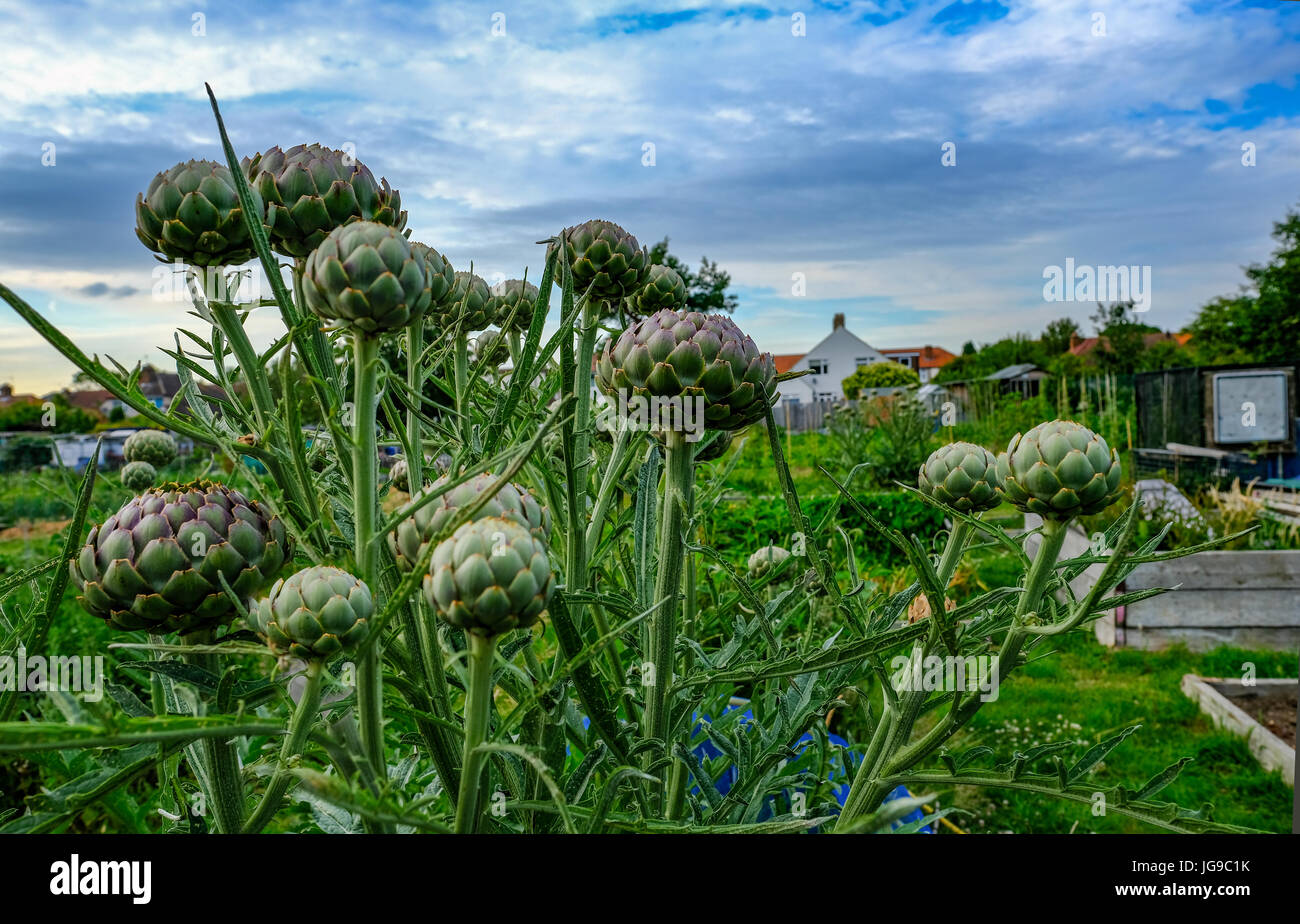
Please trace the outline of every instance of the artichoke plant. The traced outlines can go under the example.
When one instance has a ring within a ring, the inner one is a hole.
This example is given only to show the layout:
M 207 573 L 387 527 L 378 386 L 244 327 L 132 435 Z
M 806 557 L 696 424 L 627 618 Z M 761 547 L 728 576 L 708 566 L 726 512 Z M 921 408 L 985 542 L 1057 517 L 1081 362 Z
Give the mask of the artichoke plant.
M 199 267 L 240 265 L 251 259 L 255 253 L 229 168 L 213 161 L 189 160 L 157 174 L 143 194 L 138 195 L 136 203 L 136 235 L 163 262 L 177 260 Z M 254 190 L 254 201 L 260 211 L 255 220 L 262 221 L 262 201 Z
M 923 493 L 963 513 L 972 513 L 996 507 L 1001 501 L 998 491 L 997 458 L 984 447 L 967 442 L 954 442 L 935 450 L 921 466 L 918 475 L 918 487 Z
M 394 463 L 389 472 L 389 481 L 394 488 L 405 493 L 409 493 L 410 488 L 409 477 L 409 467 L 405 459 L 401 459 Z
M 564 230 L 565 249 L 562 256 L 572 272 L 575 293 L 580 296 L 587 292 L 593 300 L 614 303 L 637 292 L 644 282 L 649 264 L 648 253 L 635 237 L 613 222 L 601 220 L 591 220 Z M 548 258 L 558 245 L 558 239 L 548 247 Z
M 710 441 L 697 443 L 693 458 L 696 463 L 713 461 L 722 457 L 731 446 L 733 439 L 731 431 L 717 431 Z
M 153 485 L 157 477 L 156 469 L 150 463 L 143 461 L 132 461 L 123 466 L 119 475 L 119 480 L 124 487 L 136 492 L 142 492 Z
M 654 264 L 649 267 L 644 284 L 628 301 L 634 316 L 645 317 L 661 310 L 683 310 L 687 302 L 687 289 L 681 277 L 672 267 L 661 264 Z
M 482 362 L 494 369 L 500 366 L 509 359 L 509 346 L 502 332 L 490 329 L 480 333 L 473 341 L 473 355 L 476 362 Z
M 749 575 L 753 578 L 761 577 L 791 557 L 791 553 L 782 547 L 774 545 L 769 545 L 757 550 L 748 557 L 747 568 Z
M 314 144 L 292 146 L 286 151 L 277 146 L 240 162 L 250 186 L 266 203 L 269 215 L 269 235 L 273 249 L 289 257 L 303 258 L 317 248 L 334 229 L 358 221 L 368 221 L 392 227 L 399 231 L 405 228 L 407 215 L 401 208 L 400 195 L 384 180 L 377 182 L 368 168 L 345 153 Z
M 125 441 L 123 448 L 123 456 L 129 462 L 145 462 L 157 469 L 169 464 L 177 456 L 177 446 L 170 434 L 159 430 L 145 429 L 131 434 Z
M 1121 467 L 1117 454 L 1100 435 L 1073 421 L 1055 420 L 1037 425 L 1022 436 L 1018 432 L 997 460 L 997 473 L 1003 495 L 1019 509 L 1041 515 L 1046 519 L 1062 521 L 1098 513 L 1114 502 L 1120 494 Z
M 460 509 L 474 502 L 490 489 L 496 478 L 489 473 L 482 473 L 445 492 L 433 501 L 421 506 L 398 524 L 388 538 L 399 568 L 408 572 L 420 560 L 430 541 L 448 525 Z M 476 516 L 508 519 L 519 524 L 543 542 L 548 542 L 551 531 L 551 516 L 548 508 L 540 504 L 526 488 L 519 484 L 507 483 L 481 508 Z M 430 486 L 415 492 L 409 505 L 415 508 L 426 494 L 442 488 L 450 479 L 445 475 L 440 477 Z
M 326 660 L 342 652 L 353 650 L 367 638 L 374 605 L 369 588 L 352 574 L 332 566 L 311 566 L 278 581 L 250 613 L 251 626 L 277 655 L 307 659 Z
M 597 385 L 610 397 L 679 398 L 689 401 L 704 398 L 704 427 L 717 430 L 737 430 L 760 419 L 777 397 L 775 364 L 770 353 L 762 353 L 728 316 L 663 310 L 630 326 L 614 341 L 607 343 L 597 365 Z
M 484 637 L 494 637 L 506 631 L 533 625 L 544 610 L 554 587 L 552 571 L 545 542 L 515 520 L 498 517 L 486 517 L 462 525 L 436 547 L 423 586 L 425 598 L 449 624 Z
M 81 552 L 70 562 L 71 578 L 80 592 L 78 600 L 86 610 L 120 629 L 186 633 L 220 625 L 232 619 L 233 604 L 222 588 L 222 576 L 239 597 L 252 597 L 273 580 L 292 550 L 283 523 L 257 502 L 223 485 L 201 481 L 182 485 L 171 483 L 152 488 L 131 500 L 105 522 L 92 528 Z
M 460 322 L 462 332 L 485 330 L 495 321 L 495 310 L 492 293 L 486 282 L 476 274 L 466 271 L 455 272 L 455 284 L 451 300 L 452 310 L 456 312 L 454 320 Z
M 500 283 L 492 288 L 494 323 L 504 331 L 525 332 L 529 328 L 539 291 L 537 287 L 523 280 L 511 279 Z
M 334 229 L 306 260 L 301 282 L 307 306 L 320 317 L 340 324 L 364 335 L 371 335 L 404 327 L 413 319 L 421 316 L 431 301 L 428 263 L 413 254 L 411 245 L 396 229 L 375 222 L 359 221 Z

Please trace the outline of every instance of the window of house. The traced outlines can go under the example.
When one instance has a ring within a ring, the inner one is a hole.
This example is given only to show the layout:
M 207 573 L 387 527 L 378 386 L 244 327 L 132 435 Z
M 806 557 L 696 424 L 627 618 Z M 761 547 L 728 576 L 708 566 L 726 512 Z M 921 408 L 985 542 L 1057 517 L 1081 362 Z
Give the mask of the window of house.
M 808 359 L 808 367 L 811 373 L 816 374 L 828 374 L 829 370 L 829 364 L 827 360 L 823 359 Z
M 873 361 L 871 357 L 859 357 L 854 360 L 855 367 L 859 367 L 869 365 Z
M 834 400 L 834 394 L 831 392 L 818 392 L 815 398 L 819 401 L 830 401 Z

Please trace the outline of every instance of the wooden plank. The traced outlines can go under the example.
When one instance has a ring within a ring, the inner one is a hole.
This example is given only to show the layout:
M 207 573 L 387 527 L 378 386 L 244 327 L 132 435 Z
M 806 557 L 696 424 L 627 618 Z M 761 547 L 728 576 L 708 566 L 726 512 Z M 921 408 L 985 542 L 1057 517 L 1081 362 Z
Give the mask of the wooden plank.
M 1143 600 L 1129 606 L 1126 611 L 1126 625 L 1131 628 L 1158 627 L 1186 627 L 1191 628 L 1300 627 L 1300 595 L 1294 588 L 1287 590 L 1220 590 L 1174 591 Z
M 1238 703 L 1244 704 L 1253 696 L 1283 687 L 1297 687 L 1297 680 L 1257 680 L 1255 686 L 1247 687 L 1240 681 L 1198 677 L 1188 673 L 1182 679 L 1181 688 L 1186 695 L 1195 700 L 1216 725 L 1246 739 L 1251 751 L 1266 771 L 1280 771 L 1286 784 L 1294 786 L 1295 772 L 1295 750 L 1243 710 Z
M 1200 653 L 1225 645 L 1248 649 L 1294 652 L 1300 647 L 1300 629 L 1293 627 L 1265 628 L 1254 627 L 1236 628 L 1221 627 L 1213 628 L 1160 628 L 1144 629 L 1124 627 L 1124 647 L 1145 650 L 1162 650 L 1176 644 L 1185 645 L 1190 651 Z
M 1184 558 L 1139 565 L 1125 581 L 1127 589 L 1133 590 L 1180 585 L 1184 590 L 1211 589 L 1289 590 L 1300 595 L 1300 550 L 1260 550 L 1256 551 L 1208 551 Z

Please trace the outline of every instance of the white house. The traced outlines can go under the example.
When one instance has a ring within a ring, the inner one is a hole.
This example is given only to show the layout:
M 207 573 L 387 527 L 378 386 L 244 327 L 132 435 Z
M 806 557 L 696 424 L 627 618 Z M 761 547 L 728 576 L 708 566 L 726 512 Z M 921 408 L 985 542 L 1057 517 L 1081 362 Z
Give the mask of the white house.
M 790 371 L 811 370 L 809 375 L 779 383 L 780 402 L 805 404 L 817 400 L 843 400 L 842 381 L 854 372 L 858 367 L 890 359 L 845 328 L 845 314 L 838 313 L 834 315 L 832 332 L 789 366 Z M 779 371 L 783 364 L 777 356 Z

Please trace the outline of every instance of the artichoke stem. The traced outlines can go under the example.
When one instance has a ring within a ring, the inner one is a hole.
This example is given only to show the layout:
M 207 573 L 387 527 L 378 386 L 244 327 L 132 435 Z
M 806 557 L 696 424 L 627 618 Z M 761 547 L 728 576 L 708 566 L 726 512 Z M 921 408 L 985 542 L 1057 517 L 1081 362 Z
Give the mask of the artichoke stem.
M 483 771 L 486 765 L 486 754 L 477 750 L 486 738 L 490 714 L 493 707 L 493 690 L 492 677 L 496 638 L 470 631 L 465 634 L 469 645 L 469 681 L 465 709 L 465 734 L 464 755 L 454 829 L 456 833 L 473 833 L 477 827 L 478 809 L 483 781 Z
M 261 801 L 254 813 L 244 825 L 241 833 L 258 833 L 273 817 L 292 780 L 288 765 L 293 760 L 300 757 L 319 708 L 323 661 L 314 658 L 306 664 L 306 684 L 290 722 L 280 753 L 278 763 Z
M 454 339 L 453 358 L 453 367 L 455 398 L 454 402 L 457 416 L 457 429 L 461 435 L 462 451 L 469 447 L 469 419 L 468 354 L 468 334 L 464 329 L 463 320 L 458 324 Z
M 692 447 L 686 442 L 684 432 L 670 429 L 665 435 L 666 456 L 664 494 L 660 508 L 656 583 L 653 600 L 657 608 L 650 618 L 649 634 L 653 673 L 648 690 L 644 735 L 661 741 L 663 751 L 667 751 L 668 720 L 667 704 L 672 675 L 678 600 L 684 557 L 682 533 L 692 471 Z
M 410 403 L 406 415 L 407 459 L 408 485 L 414 495 L 423 485 L 423 454 L 422 423 L 419 417 L 417 396 L 421 394 L 423 381 L 419 364 L 419 358 L 423 350 L 423 319 L 420 315 L 407 327 L 407 385 L 410 393 L 407 398 Z
M 382 585 L 378 578 L 374 539 L 376 526 L 377 486 L 376 413 L 378 339 L 353 332 L 353 343 L 355 387 L 353 414 L 353 479 L 355 543 L 358 576 L 369 586 L 378 590 Z M 381 639 L 375 638 L 364 649 L 358 668 L 358 709 L 363 747 L 378 780 L 386 778 L 383 739 Z

